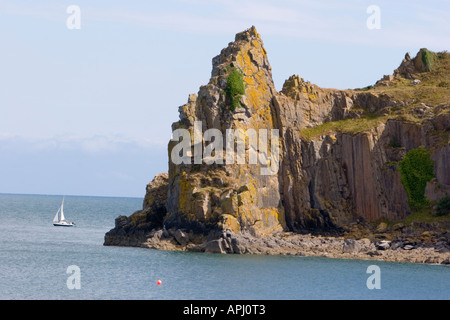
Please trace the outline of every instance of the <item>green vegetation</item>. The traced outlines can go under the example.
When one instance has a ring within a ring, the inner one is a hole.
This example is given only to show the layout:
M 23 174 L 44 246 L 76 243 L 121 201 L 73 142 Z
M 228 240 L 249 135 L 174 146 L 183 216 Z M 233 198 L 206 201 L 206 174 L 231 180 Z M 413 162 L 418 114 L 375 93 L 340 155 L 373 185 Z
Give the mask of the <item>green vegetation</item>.
M 434 204 L 430 204 L 426 205 L 414 212 L 408 215 L 404 220 L 400 221 L 406 225 L 410 225 L 415 222 L 424 223 L 439 223 L 443 222 L 445 223 L 450 222 L 450 214 L 438 216 L 434 208 Z M 396 221 L 392 223 L 397 223 Z
M 399 220 L 390 220 L 386 218 L 382 218 L 372 222 L 374 227 L 378 226 L 381 222 L 385 222 L 389 228 L 395 227 L 397 225 L 414 226 L 415 223 L 444 223 L 444 225 L 440 224 L 443 226 L 449 222 L 450 222 L 450 216 L 449 214 L 442 216 L 438 216 L 433 208 L 434 204 L 428 204 L 430 205 L 425 205 L 421 208 L 413 212 L 407 216 L 403 220 L 397 221 Z
M 242 73 L 237 69 L 235 67 L 231 67 L 231 72 L 227 78 L 227 83 L 226 92 L 227 96 L 230 101 L 230 110 L 233 111 L 240 106 L 240 99 L 243 94 L 245 94 L 245 86 Z
M 339 132 L 346 133 L 354 134 L 359 132 L 363 132 L 371 129 L 375 127 L 379 124 L 386 121 L 388 117 L 375 117 L 371 114 L 369 114 L 365 117 L 356 119 L 351 118 L 337 121 L 327 122 L 315 127 L 307 128 L 300 129 L 300 133 L 302 137 L 310 141 L 311 140 L 322 135 Z
M 405 156 L 399 163 L 399 169 L 401 176 L 401 181 L 407 194 L 409 204 L 412 210 L 418 210 L 430 203 L 425 196 L 425 191 L 426 183 L 434 177 L 433 169 L 434 167 L 434 163 L 431 158 L 430 154 L 426 149 L 419 147 L 408 152 Z
M 444 216 L 449 214 L 450 212 L 450 195 L 446 195 L 441 199 L 437 203 L 435 211 L 437 216 Z
M 425 66 L 426 71 L 428 72 L 432 70 L 434 63 L 435 58 L 435 54 L 426 49 L 423 49 L 422 52 L 422 61 Z
M 368 91 L 374 88 L 374 86 L 372 85 L 371 85 L 361 88 L 357 88 L 353 90 L 357 91 Z

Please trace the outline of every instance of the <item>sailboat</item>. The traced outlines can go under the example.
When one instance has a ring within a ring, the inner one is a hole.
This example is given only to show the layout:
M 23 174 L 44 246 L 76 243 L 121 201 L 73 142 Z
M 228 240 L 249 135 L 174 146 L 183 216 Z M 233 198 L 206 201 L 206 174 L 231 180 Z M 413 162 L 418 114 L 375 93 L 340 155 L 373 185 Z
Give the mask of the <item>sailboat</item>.
M 75 223 L 67 221 L 66 221 L 63 210 L 64 203 L 64 199 L 63 197 L 62 203 L 55 216 L 53 220 L 53 225 L 55 226 L 59 226 L 70 227 L 75 225 Z

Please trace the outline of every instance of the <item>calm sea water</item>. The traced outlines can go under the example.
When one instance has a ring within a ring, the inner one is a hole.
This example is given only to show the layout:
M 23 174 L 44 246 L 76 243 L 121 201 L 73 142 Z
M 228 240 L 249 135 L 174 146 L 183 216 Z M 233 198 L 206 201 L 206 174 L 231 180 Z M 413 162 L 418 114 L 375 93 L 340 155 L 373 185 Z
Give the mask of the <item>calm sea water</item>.
M 67 220 L 76 222 L 76 227 L 70 228 L 52 227 L 52 220 L 62 200 L 61 196 L 23 195 L 12 195 L 0 194 L 0 299 L 6 300 L 17 299 L 38 300 L 59 299 L 119 299 L 124 300 L 135 299 L 270 300 L 331 299 L 450 299 L 450 268 L 445 266 L 379 262 L 369 261 L 287 256 L 220 255 L 158 251 L 138 248 L 103 247 L 104 234 L 114 226 L 114 219 L 120 215 L 128 215 L 142 207 L 142 199 L 130 198 L 82 197 L 65 196 L 65 213 Z M 381 289 L 368 290 L 366 283 L 369 276 L 366 272 L 368 267 L 374 264 L 379 265 Z M 74 265 L 79 266 L 81 288 L 70 290 L 66 283 L 71 274 L 66 273 L 68 267 Z M 157 280 L 161 280 L 162 284 L 157 286 Z

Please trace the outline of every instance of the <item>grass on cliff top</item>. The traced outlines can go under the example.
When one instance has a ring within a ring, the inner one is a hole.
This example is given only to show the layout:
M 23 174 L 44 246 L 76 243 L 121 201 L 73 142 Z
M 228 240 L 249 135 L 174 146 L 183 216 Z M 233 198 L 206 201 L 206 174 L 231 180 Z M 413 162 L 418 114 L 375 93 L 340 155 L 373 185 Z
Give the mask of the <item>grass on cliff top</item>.
M 371 91 L 378 94 L 384 93 L 390 96 L 395 100 L 403 101 L 407 101 L 422 102 L 431 106 L 436 106 L 442 104 L 450 104 L 450 53 L 446 51 L 435 53 L 426 50 L 427 54 L 423 57 L 426 61 L 425 65 L 430 72 L 416 73 L 414 76 L 422 83 L 412 86 L 410 84 L 412 80 L 403 78 L 392 81 L 389 86 L 383 86 L 367 87 L 367 91 Z
M 413 223 L 439 223 L 443 228 L 449 229 L 444 226 L 450 222 L 450 216 L 449 214 L 442 216 L 436 215 L 435 209 L 435 202 L 434 202 L 422 207 L 418 210 L 414 211 L 402 220 L 391 220 L 384 218 L 382 218 L 372 222 L 373 226 L 378 226 L 382 222 L 386 223 L 389 227 L 393 227 L 395 225 L 400 223 L 406 226 L 410 226 L 415 224 Z
M 422 208 L 412 213 L 408 216 L 402 221 L 405 225 L 408 225 L 414 222 L 430 223 L 439 222 L 450 222 L 450 215 L 442 216 L 436 216 L 434 212 L 433 205 L 429 205 Z
M 318 126 L 309 128 L 304 128 L 300 129 L 300 135 L 304 138 L 309 141 L 320 136 L 339 132 L 343 133 L 354 134 L 367 131 L 374 128 L 380 124 L 386 122 L 389 117 L 387 116 L 377 117 L 371 114 L 369 114 L 364 117 L 355 119 L 351 118 L 343 120 L 328 122 Z

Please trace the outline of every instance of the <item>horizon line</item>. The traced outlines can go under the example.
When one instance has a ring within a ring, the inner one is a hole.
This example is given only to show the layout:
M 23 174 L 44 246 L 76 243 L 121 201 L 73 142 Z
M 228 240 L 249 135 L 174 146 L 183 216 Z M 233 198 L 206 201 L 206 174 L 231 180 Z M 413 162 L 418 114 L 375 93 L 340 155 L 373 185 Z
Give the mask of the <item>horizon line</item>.
M 0 192 L 0 195 L 8 195 L 29 196 L 38 196 L 59 197 L 86 197 L 107 198 L 120 198 L 139 199 L 144 198 L 144 196 L 140 197 L 134 196 L 117 196 L 97 195 L 81 195 L 73 194 L 69 195 L 65 194 L 47 194 L 41 193 L 43 194 L 37 193 L 22 193 L 4 192 Z

